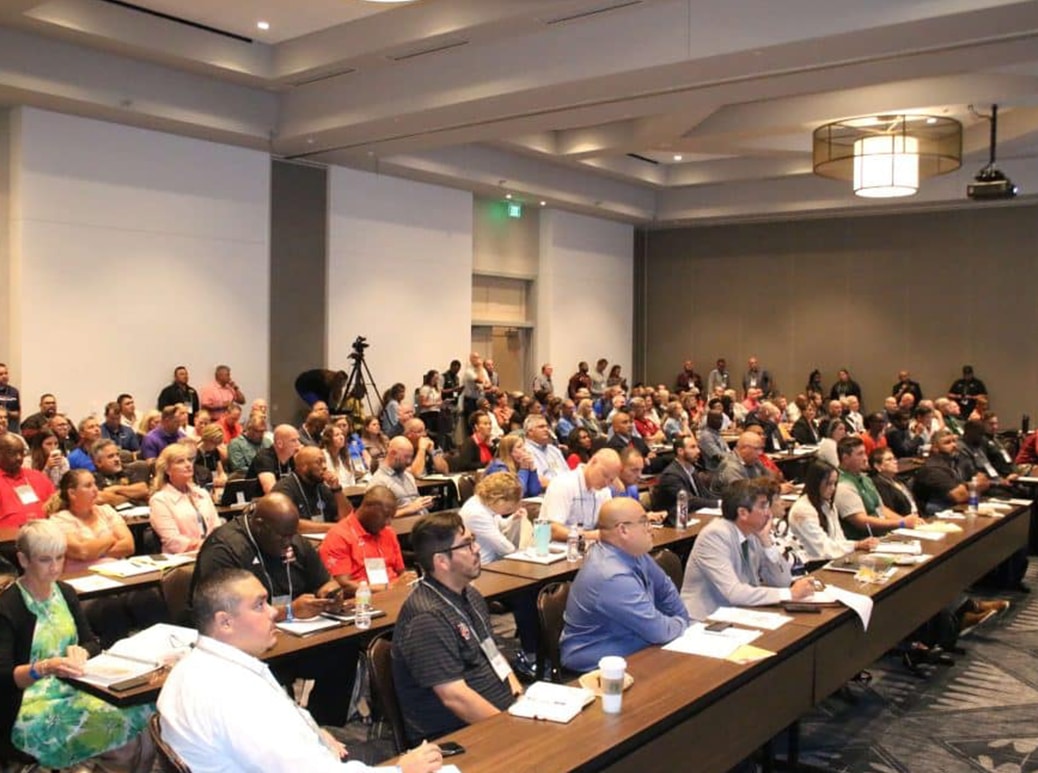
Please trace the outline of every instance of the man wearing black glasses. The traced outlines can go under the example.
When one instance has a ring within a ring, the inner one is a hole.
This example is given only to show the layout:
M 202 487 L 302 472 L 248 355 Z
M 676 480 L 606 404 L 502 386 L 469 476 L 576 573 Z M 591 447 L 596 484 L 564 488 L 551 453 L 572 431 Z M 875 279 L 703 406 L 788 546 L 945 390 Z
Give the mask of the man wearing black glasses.
M 404 716 L 409 742 L 438 737 L 507 709 L 522 691 L 513 671 L 495 643 L 487 603 L 471 583 L 481 573 L 479 545 L 456 513 L 438 512 L 426 516 L 416 524 L 411 534 L 412 547 L 424 575 L 402 607 L 393 636 L 392 659 L 394 682 Z

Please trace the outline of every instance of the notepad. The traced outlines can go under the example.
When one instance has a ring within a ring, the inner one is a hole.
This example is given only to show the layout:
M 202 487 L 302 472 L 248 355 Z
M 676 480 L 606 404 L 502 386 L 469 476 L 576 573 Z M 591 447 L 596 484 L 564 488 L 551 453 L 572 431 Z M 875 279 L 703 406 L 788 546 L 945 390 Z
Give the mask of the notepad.
M 762 628 L 768 630 L 774 630 L 795 619 L 792 617 L 778 613 L 730 607 L 718 607 L 708 618 L 709 620 L 727 622 L 754 628 Z
M 914 539 L 920 539 L 932 541 L 937 541 L 945 538 L 945 534 L 941 532 L 926 531 L 921 529 L 898 528 L 890 532 L 895 535 L 907 537 Z M 888 543 L 885 547 L 889 547 Z
M 158 669 L 157 664 L 133 660 L 108 652 L 104 652 L 85 661 L 83 675 L 76 678 L 80 681 L 103 687 L 107 687 L 114 683 L 142 676 Z
M 97 592 L 124 587 L 123 584 L 111 578 L 99 575 L 89 575 L 82 577 L 66 580 L 66 582 L 74 588 L 80 594 L 84 593 Z
M 188 651 L 198 640 L 198 631 L 191 628 L 164 623 L 157 623 L 129 637 L 119 640 L 108 649 L 109 653 L 144 662 L 163 663 L 177 659 Z
M 553 543 L 547 556 L 539 556 L 532 547 L 505 555 L 503 558 L 545 565 L 551 564 L 560 561 L 566 560 L 566 546 L 562 543 Z
M 722 509 L 719 507 L 715 507 L 713 508 L 702 508 L 695 511 L 695 515 L 703 515 L 722 516 Z
M 318 616 L 313 618 L 301 619 L 297 619 L 293 621 L 284 621 L 276 623 L 276 627 L 280 630 L 295 636 L 302 637 L 308 636 L 324 630 L 334 628 L 343 624 L 338 620 L 323 616 Z
M 594 701 L 594 694 L 589 690 L 541 681 L 538 681 L 528 687 L 523 695 L 509 707 L 508 712 L 514 716 L 532 719 L 539 719 L 561 723 L 568 723 L 586 706 Z
M 683 634 L 662 647 L 663 650 L 720 659 L 726 659 L 744 645 L 748 644 L 761 636 L 762 631 L 731 627 L 719 632 L 708 631 L 704 623 L 698 622 L 692 624 Z

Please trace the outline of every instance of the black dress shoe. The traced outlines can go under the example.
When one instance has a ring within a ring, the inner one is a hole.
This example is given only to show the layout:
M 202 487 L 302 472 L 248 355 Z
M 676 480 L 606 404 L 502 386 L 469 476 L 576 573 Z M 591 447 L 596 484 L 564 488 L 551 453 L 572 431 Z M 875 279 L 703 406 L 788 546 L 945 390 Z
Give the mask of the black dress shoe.
M 950 655 L 943 651 L 941 647 L 937 646 L 929 648 L 927 662 L 935 665 L 948 666 L 954 665 L 955 661 Z

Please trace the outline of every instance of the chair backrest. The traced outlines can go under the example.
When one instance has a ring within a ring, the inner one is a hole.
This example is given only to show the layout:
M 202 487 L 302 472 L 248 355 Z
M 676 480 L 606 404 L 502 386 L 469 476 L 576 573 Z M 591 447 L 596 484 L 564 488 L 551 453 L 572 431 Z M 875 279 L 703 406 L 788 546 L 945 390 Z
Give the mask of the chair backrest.
M 551 681 L 559 681 L 562 673 L 561 655 L 559 644 L 564 625 L 564 613 L 570 588 L 570 582 L 556 582 L 545 585 L 540 591 L 537 598 L 537 610 L 540 627 L 538 659 L 543 667 L 538 671 L 548 676 Z
M 460 476 L 458 480 L 459 505 L 464 505 L 466 501 L 474 495 L 476 482 L 474 475 L 467 473 Z
M 242 493 L 244 497 L 245 501 L 250 501 L 262 495 L 262 489 L 257 478 L 247 478 L 244 477 L 236 479 L 228 479 L 221 497 L 220 506 L 229 507 L 238 503 L 237 497 L 238 493 Z
M 397 754 L 403 753 L 408 749 L 404 720 L 395 689 L 393 679 L 391 657 L 391 631 L 375 637 L 369 644 L 367 650 L 373 700 L 381 715 L 390 725 Z
M 149 719 L 149 731 L 157 751 L 157 759 L 162 773 L 190 773 L 190 769 L 162 737 L 160 719 L 160 715 L 157 710 Z
M 681 561 L 675 553 L 665 547 L 650 554 L 652 557 L 673 582 L 676 588 L 680 591 L 682 586 L 684 573 Z
M 188 616 L 190 601 L 189 595 L 194 566 L 193 564 L 174 567 L 161 578 L 161 590 L 168 612 L 170 622 L 177 625 L 189 625 Z

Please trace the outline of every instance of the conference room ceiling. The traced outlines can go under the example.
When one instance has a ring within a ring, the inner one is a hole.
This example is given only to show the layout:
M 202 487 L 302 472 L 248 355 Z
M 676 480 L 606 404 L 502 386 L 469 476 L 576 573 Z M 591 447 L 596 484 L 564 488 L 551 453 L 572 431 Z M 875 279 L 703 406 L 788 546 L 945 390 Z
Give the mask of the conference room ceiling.
M 261 149 L 281 157 L 357 168 L 538 203 L 640 223 L 711 222 L 969 205 L 964 186 L 987 160 L 989 123 L 978 115 L 999 104 L 999 166 L 1029 195 L 1038 190 L 1038 0 L 834 0 L 420 0 L 406 5 L 359 0 L 135 0 L 0 0 L 0 103 L 29 105 Z M 964 163 L 959 172 L 923 181 L 919 193 L 907 199 L 870 201 L 853 197 L 849 183 L 816 177 L 811 170 L 811 130 L 839 118 L 907 112 L 954 116 L 964 123 Z

